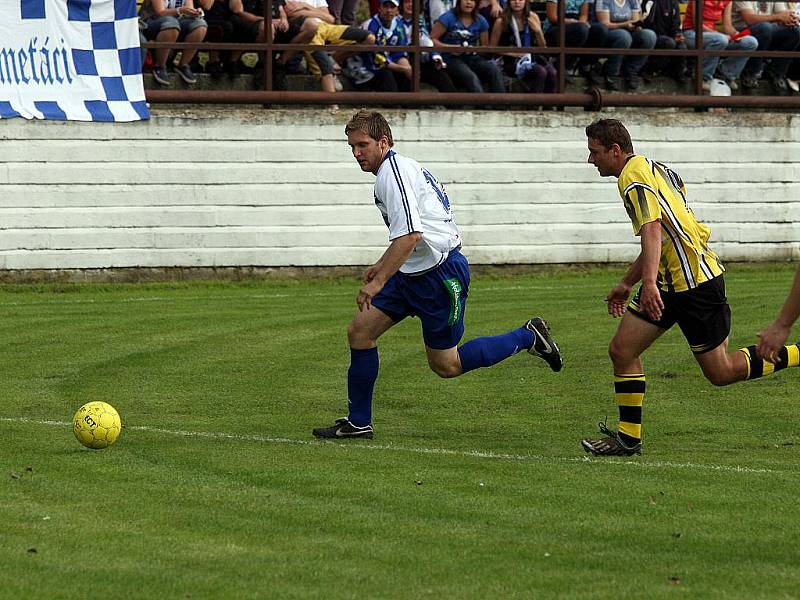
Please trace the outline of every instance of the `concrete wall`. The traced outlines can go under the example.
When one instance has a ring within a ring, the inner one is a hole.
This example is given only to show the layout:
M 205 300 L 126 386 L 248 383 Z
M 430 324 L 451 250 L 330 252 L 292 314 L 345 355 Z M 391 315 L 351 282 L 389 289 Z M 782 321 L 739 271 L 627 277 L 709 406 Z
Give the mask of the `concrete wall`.
M 387 244 L 386 230 L 372 201 L 372 175 L 361 173 L 350 155 L 342 130 L 352 110 L 301 110 L 273 111 L 196 107 L 190 111 L 156 108 L 151 122 L 121 125 L 0 120 L 0 269 L 76 269 L 117 267 L 302 266 L 356 265 L 374 262 Z M 596 114 L 582 112 L 458 112 L 443 110 L 385 111 L 394 129 L 397 150 L 418 159 L 445 183 L 465 238 L 465 252 L 474 264 L 606 262 L 631 260 L 639 250 L 612 178 L 601 179 L 587 161 L 583 128 Z M 800 117 L 785 114 L 627 111 L 602 115 L 622 117 L 632 131 L 637 151 L 669 164 L 685 179 L 690 204 L 699 218 L 712 226 L 714 246 L 725 260 L 774 260 L 800 257 Z

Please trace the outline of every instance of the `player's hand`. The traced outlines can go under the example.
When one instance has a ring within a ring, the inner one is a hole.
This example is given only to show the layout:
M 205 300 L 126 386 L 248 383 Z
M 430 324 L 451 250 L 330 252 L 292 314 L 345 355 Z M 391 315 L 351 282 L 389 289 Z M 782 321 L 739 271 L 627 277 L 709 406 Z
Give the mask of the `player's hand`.
M 373 297 L 379 293 L 383 286 L 383 285 L 373 279 L 373 280 L 363 286 L 359 291 L 357 295 L 356 301 L 359 311 L 369 310 L 371 306 Z
M 796 16 L 794 12 L 786 10 L 778 13 L 778 21 L 784 26 L 789 27 L 793 27 L 795 24 Z
M 641 308 L 651 319 L 658 321 L 661 319 L 664 307 L 663 299 L 657 286 L 652 284 L 642 284 L 642 291 L 639 302 Z
M 774 363 L 777 359 L 777 353 L 784 345 L 789 335 L 790 328 L 782 326 L 777 320 L 757 335 L 759 342 L 757 348 L 758 354 L 763 358 Z
M 624 283 L 620 283 L 611 290 L 605 299 L 608 305 L 607 308 L 610 315 L 616 318 L 623 316 L 626 310 L 627 302 L 631 291 L 631 287 Z
M 366 270 L 363 274 L 362 279 L 362 283 L 366 284 L 371 282 L 374 278 L 378 270 L 378 265 L 373 265 Z

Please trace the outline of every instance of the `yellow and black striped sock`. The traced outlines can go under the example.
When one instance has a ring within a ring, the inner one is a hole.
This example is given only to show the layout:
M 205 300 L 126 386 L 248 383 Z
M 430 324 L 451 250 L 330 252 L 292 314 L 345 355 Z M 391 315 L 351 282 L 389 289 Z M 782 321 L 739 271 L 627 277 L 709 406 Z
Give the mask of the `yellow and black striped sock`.
M 756 379 L 773 373 L 789 367 L 796 367 L 800 365 L 800 344 L 793 344 L 783 347 L 777 354 L 777 359 L 775 363 L 770 362 L 760 357 L 756 350 L 757 346 L 753 345 L 739 350 L 746 357 L 747 365 L 747 379 Z
M 619 410 L 619 436 L 623 443 L 633 446 L 641 442 L 641 425 L 642 407 L 646 386 L 644 374 L 615 374 L 614 379 L 615 397 Z

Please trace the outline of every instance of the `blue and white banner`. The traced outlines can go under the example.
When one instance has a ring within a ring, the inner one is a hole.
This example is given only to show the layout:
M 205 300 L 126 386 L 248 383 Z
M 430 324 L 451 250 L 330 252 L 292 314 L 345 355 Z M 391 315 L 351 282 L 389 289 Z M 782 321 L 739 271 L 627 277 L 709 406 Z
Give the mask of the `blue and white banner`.
M 143 86 L 136 0 L 0 0 L 0 118 L 22 117 L 27 118 L 90 121 L 131 121 L 149 118 Z

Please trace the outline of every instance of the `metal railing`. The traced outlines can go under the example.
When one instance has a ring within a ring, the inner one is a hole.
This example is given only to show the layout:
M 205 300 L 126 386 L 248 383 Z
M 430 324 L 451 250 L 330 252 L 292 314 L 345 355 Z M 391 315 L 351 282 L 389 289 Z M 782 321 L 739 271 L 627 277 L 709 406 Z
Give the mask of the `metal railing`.
M 553 47 L 513 47 L 514 52 L 557 56 L 558 85 L 556 93 L 449 93 L 420 91 L 421 54 L 432 51 L 431 46 L 419 46 L 420 0 L 413 1 L 413 23 L 410 44 L 401 47 L 413 57 L 411 92 L 316 92 L 279 91 L 273 90 L 273 56 L 275 52 L 291 50 L 305 51 L 320 50 L 329 51 L 386 52 L 387 45 L 364 45 L 324 46 L 304 44 L 280 44 L 272 42 L 272 0 L 264 0 L 264 26 L 267 39 L 264 43 L 170 43 L 148 42 L 142 46 L 149 49 L 168 48 L 178 50 L 196 48 L 201 51 L 218 50 L 234 50 L 259 53 L 263 70 L 263 88 L 259 90 L 146 90 L 147 101 L 153 103 L 178 104 L 295 104 L 320 105 L 343 104 L 366 105 L 370 104 L 435 105 L 453 106 L 464 105 L 582 107 L 588 110 L 600 110 L 604 107 L 693 107 L 697 108 L 730 107 L 800 109 L 800 96 L 747 95 L 713 96 L 703 94 L 702 83 L 703 58 L 713 56 L 730 57 L 733 52 L 738 56 L 800 59 L 800 51 L 785 52 L 771 51 L 703 50 L 703 0 L 694 0 L 696 49 L 677 50 L 594 48 L 565 46 L 565 2 L 558 1 L 558 45 Z M 695 59 L 692 94 L 606 93 L 598 87 L 591 87 L 580 93 L 566 93 L 566 64 L 568 55 L 603 57 L 613 56 L 686 57 Z M 479 46 L 479 53 L 489 55 L 509 52 L 509 47 Z M 476 47 L 448 47 L 447 54 L 476 53 Z M 771 3 L 781 0 L 765 0 Z

